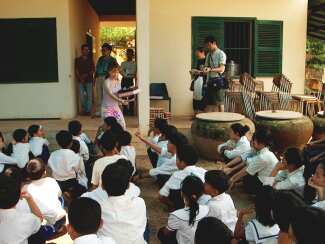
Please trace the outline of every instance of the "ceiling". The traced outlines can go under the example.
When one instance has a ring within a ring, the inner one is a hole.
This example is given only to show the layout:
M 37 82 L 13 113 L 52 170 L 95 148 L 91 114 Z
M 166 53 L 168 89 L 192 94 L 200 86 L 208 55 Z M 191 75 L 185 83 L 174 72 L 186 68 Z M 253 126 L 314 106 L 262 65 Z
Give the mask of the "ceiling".
M 307 31 L 309 36 L 318 38 L 319 39 L 325 40 L 325 0 L 309 0 L 308 5 L 308 29 Z
M 88 0 L 99 16 L 112 15 L 135 15 L 136 13 L 136 0 Z

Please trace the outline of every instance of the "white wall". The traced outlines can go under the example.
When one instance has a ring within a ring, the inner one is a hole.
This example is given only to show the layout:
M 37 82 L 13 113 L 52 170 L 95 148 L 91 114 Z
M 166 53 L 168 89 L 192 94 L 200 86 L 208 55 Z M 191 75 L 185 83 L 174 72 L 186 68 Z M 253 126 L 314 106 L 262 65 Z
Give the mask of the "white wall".
M 225 0 L 204 0 L 200 1 L 196 0 L 150 0 L 150 82 L 167 82 L 168 87 L 173 103 L 172 109 L 173 115 L 184 115 L 192 113 L 192 94 L 189 90 L 190 81 L 190 77 L 188 72 L 191 67 L 191 16 L 198 16 L 242 17 L 255 17 L 262 20 L 280 20 L 284 21 L 283 38 L 283 73 L 289 77 L 294 84 L 293 89 L 294 94 L 303 92 L 304 86 L 305 62 L 306 38 L 307 12 L 307 0 Z M 272 85 L 272 79 L 263 77 L 258 79 L 264 80 L 266 90 L 270 89 Z

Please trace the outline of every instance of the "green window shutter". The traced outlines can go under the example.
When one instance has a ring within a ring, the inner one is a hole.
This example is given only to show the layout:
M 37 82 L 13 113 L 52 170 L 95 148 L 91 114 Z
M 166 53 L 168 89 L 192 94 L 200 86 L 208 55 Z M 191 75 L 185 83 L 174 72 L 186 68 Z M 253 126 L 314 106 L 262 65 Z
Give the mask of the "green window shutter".
M 272 76 L 276 74 L 282 73 L 282 53 L 283 31 L 283 21 L 277 21 L 255 20 L 254 47 L 254 76 Z
M 207 36 L 211 35 L 215 37 L 217 40 L 220 48 L 223 49 L 224 45 L 224 21 L 220 19 L 212 17 L 192 17 L 192 67 L 195 67 L 196 63 L 195 53 L 195 49 L 198 47 L 204 47 L 204 40 Z

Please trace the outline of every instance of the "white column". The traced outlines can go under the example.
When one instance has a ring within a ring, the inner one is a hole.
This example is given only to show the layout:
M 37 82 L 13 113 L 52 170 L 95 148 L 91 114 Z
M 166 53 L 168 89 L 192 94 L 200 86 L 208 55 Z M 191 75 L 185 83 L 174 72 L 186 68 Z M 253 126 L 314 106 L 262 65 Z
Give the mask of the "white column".
M 139 127 L 142 133 L 146 132 L 148 130 L 149 126 L 150 99 L 149 94 L 149 45 L 149 13 L 150 9 L 149 4 L 150 0 L 136 0 L 136 10 L 137 32 L 136 36 L 137 56 L 137 69 L 138 85 L 141 90 L 141 92 L 138 97 L 138 113 Z

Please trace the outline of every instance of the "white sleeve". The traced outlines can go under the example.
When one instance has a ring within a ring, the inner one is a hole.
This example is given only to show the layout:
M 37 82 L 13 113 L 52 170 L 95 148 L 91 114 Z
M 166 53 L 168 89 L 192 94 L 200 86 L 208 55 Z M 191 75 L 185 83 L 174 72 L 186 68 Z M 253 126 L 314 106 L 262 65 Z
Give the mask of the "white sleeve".
M 168 180 L 160 190 L 159 193 L 161 196 L 168 197 L 170 193 L 171 186 L 175 185 L 177 184 L 176 180 L 177 181 L 175 177 L 175 172 Z
M 245 237 L 246 241 L 251 242 L 255 242 L 254 233 L 254 231 L 251 223 L 248 223 L 245 227 Z
M 226 61 L 227 57 L 225 53 L 222 51 L 221 53 L 221 57 L 220 64 L 226 65 Z
M 288 178 L 284 180 L 276 183 L 275 185 L 275 189 L 280 190 L 290 190 L 295 188 L 295 184 L 292 182 L 290 182 L 292 181 Z
M 100 178 L 101 176 L 99 175 L 98 162 L 97 165 L 95 161 L 92 174 L 91 183 L 96 186 L 99 186 Z
M 89 151 L 87 146 L 85 142 L 80 139 L 80 154 L 85 161 L 89 160 Z
M 0 163 L 2 164 L 6 164 L 13 165 L 18 164 L 18 162 L 15 158 L 5 155 L 4 153 L 0 152 Z
M 217 148 L 218 153 L 222 153 L 221 152 L 222 147 L 228 146 L 228 142 L 230 141 L 228 141 L 224 143 L 219 145 Z
M 254 156 L 256 157 L 251 158 L 246 170 L 247 173 L 253 176 L 259 172 L 265 167 L 265 162 L 258 156 Z
M 181 225 L 180 223 L 180 219 L 176 217 L 172 212 L 169 216 L 168 220 L 167 229 L 171 231 L 178 231 L 176 230 L 180 229 Z

